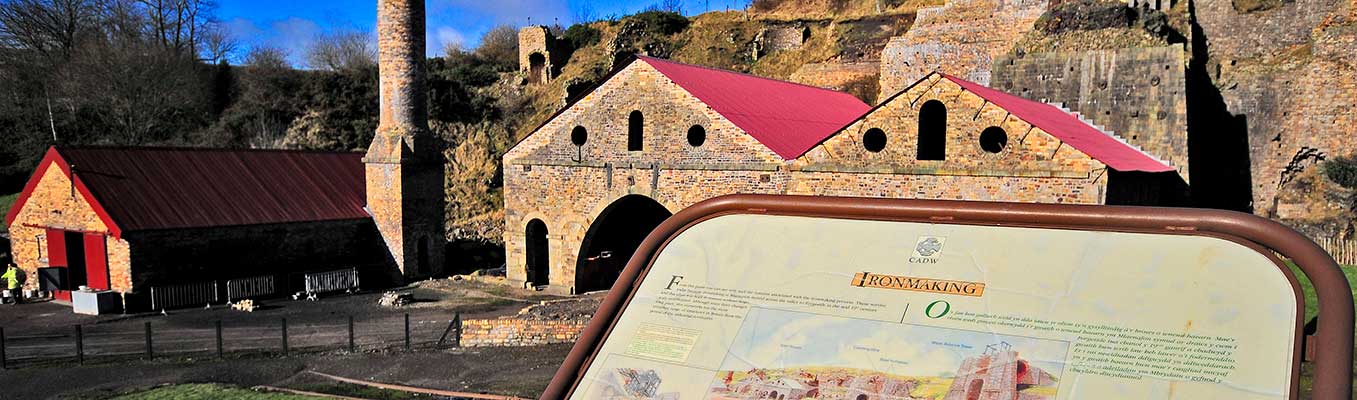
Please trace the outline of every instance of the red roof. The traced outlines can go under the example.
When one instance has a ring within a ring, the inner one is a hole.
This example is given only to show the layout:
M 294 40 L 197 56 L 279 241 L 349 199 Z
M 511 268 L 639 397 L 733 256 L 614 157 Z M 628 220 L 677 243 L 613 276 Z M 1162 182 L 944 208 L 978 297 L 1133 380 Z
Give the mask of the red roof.
M 651 66 L 786 160 L 797 158 L 869 110 L 870 106 L 850 94 L 826 89 L 711 68 L 641 56 L 637 57 Z
M 56 165 L 68 174 L 74 168 L 74 183 L 115 235 L 130 231 L 371 218 L 365 209 L 365 174 L 360 153 L 307 152 L 301 151 L 146 148 L 80 148 L 52 147 L 49 151 L 6 218 L 6 225 L 11 224 L 48 167 Z
M 939 73 L 944 77 L 1007 111 L 1013 115 L 1039 128 L 1067 144 L 1112 168 L 1119 171 L 1168 172 L 1176 169 L 1123 141 L 1092 126 L 1067 112 L 1049 104 L 1026 99 L 946 74 Z

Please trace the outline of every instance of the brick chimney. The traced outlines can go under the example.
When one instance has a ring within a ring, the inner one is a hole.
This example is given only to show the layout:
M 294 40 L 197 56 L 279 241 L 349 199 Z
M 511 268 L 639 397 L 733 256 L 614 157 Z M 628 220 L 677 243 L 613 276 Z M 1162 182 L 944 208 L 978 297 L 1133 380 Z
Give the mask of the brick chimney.
M 444 233 L 444 161 L 428 128 L 425 79 L 425 5 L 423 0 L 378 0 L 378 20 L 380 79 L 380 123 L 364 159 L 366 169 L 367 206 L 388 249 L 395 268 L 391 273 L 396 281 L 442 273 L 445 238 Z

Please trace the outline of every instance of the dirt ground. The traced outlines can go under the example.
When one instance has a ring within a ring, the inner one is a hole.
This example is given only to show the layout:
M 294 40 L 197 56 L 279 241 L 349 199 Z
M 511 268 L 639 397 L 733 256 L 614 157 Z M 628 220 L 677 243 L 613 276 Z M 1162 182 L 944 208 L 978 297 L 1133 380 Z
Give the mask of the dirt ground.
M 413 294 L 414 303 L 400 308 L 383 307 L 376 304 L 384 291 L 322 297 L 318 302 L 285 298 L 263 299 L 255 312 L 247 313 L 224 306 L 126 315 L 86 316 L 72 313 L 67 305 L 49 302 L 0 307 L 0 323 L 6 338 L 6 358 L 11 369 L 0 371 L 0 382 L 5 382 L 6 398 L 98 398 L 165 383 L 221 383 L 248 387 L 259 385 L 279 386 L 316 384 L 295 377 L 305 369 L 358 379 L 430 388 L 534 397 L 543 389 L 569 349 L 568 345 L 510 348 L 465 349 L 435 346 L 456 313 L 465 319 L 515 315 L 531 305 L 539 314 L 556 316 L 588 313 L 597 306 L 598 298 L 568 298 L 494 284 L 444 279 L 419 282 L 397 290 Z M 74 325 L 81 325 L 86 363 L 75 363 Z M 225 359 L 215 357 L 215 321 L 223 321 Z M 348 316 L 354 317 L 358 353 L 346 353 Z M 152 323 L 155 359 L 145 359 L 144 323 Z M 280 324 L 287 319 L 291 357 L 284 357 L 280 350 Z M 410 314 L 412 351 L 403 351 L 403 318 Z
M 543 390 L 569 350 L 570 345 L 549 345 L 535 347 L 462 349 L 433 352 L 391 352 L 348 354 L 309 354 L 290 357 L 249 357 L 220 360 L 181 359 L 160 361 L 115 362 L 40 366 L 0 371 L 0 382 L 4 382 L 7 399 L 49 399 L 54 398 L 97 399 L 168 383 L 221 383 L 247 387 L 262 385 L 305 388 L 316 383 L 302 371 L 311 370 L 355 379 L 447 390 L 513 395 L 533 399 Z

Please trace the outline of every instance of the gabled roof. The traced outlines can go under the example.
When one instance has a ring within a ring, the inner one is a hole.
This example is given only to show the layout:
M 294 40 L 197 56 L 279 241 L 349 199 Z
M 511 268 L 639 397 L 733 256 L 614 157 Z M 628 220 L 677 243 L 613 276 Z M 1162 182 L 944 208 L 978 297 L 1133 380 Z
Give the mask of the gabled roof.
M 11 225 L 47 169 L 54 165 L 74 176 L 73 183 L 116 237 L 131 231 L 371 218 L 365 208 L 365 174 L 360 153 L 309 152 L 301 151 L 150 148 L 85 148 L 51 147 L 6 218 L 6 225 Z
M 942 77 L 959 85 L 964 89 L 996 105 L 1015 116 L 1041 129 L 1045 132 L 1117 171 L 1165 172 L 1177 170 L 1162 161 L 1130 145 L 1122 139 L 1093 127 L 1086 122 L 1067 112 L 1049 104 L 1026 99 L 943 73 L 938 72 Z
M 836 91 L 729 71 L 642 56 L 637 59 L 648 64 L 786 160 L 797 158 L 869 110 L 870 106 L 850 94 Z

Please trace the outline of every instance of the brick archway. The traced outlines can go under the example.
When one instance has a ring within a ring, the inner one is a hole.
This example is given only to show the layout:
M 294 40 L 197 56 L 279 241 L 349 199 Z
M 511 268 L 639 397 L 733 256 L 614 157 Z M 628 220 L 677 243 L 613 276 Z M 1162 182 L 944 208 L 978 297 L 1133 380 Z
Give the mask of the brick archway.
M 672 214 L 664 205 L 647 196 L 632 194 L 617 199 L 605 207 L 593 221 L 583 239 L 577 260 L 574 293 L 582 293 L 609 289 L 646 235 Z

